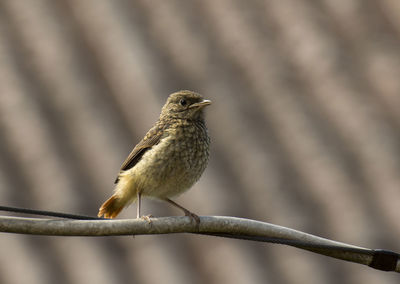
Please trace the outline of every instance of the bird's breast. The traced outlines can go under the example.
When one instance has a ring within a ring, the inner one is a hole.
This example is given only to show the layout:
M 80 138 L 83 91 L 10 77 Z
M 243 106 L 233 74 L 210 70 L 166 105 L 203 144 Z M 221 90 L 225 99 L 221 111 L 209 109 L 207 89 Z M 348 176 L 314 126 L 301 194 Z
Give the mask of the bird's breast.
M 165 131 L 166 133 L 159 143 L 146 152 L 139 163 L 133 169 L 133 174 L 141 181 L 145 181 L 142 183 L 150 186 L 143 186 L 143 194 L 158 197 L 172 197 L 181 193 L 191 187 L 200 177 L 207 165 L 209 156 L 209 150 L 210 140 L 204 123 L 183 123 L 185 124 L 173 125 Z
M 182 170 L 186 172 L 187 175 L 192 175 L 197 176 L 198 172 L 202 173 L 208 162 L 210 140 L 204 123 L 188 123 L 172 128 L 171 131 L 166 139 L 165 151 L 169 153 L 169 158 L 175 162 L 173 164 Z

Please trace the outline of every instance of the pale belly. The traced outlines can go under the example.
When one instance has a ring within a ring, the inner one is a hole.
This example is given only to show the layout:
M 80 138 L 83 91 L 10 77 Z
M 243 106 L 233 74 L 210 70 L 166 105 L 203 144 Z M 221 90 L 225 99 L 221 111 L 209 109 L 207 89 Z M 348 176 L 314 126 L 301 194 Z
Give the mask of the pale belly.
M 154 146 L 144 154 L 140 161 L 131 169 L 120 174 L 120 186 L 117 185 L 116 191 L 121 190 L 124 196 L 129 195 L 134 201 L 138 191 L 144 196 L 152 197 L 160 199 L 170 198 L 178 195 L 189 189 L 200 177 L 207 165 L 209 153 L 209 140 L 208 136 L 202 135 L 196 135 L 192 133 L 188 133 L 189 137 L 179 140 L 168 137 L 161 140 L 160 143 Z

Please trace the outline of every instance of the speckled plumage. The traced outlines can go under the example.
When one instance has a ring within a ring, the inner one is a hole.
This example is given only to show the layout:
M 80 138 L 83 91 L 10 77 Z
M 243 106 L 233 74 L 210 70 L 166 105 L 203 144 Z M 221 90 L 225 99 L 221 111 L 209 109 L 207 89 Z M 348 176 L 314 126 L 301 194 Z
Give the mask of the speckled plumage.
M 170 95 L 160 114 L 160 118 L 139 143 L 135 147 L 122 165 L 116 181 L 115 194 L 100 207 L 98 216 L 103 216 L 107 218 L 115 218 L 123 208 L 138 199 L 138 218 L 140 214 L 140 197 L 145 196 L 165 200 L 183 210 L 186 214 L 195 218 L 198 217 L 169 199 L 186 191 L 198 180 L 206 167 L 208 162 L 210 141 L 204 119 L 203 108 L 211 103 L 200 95 L 190 91 L 181 91 Z

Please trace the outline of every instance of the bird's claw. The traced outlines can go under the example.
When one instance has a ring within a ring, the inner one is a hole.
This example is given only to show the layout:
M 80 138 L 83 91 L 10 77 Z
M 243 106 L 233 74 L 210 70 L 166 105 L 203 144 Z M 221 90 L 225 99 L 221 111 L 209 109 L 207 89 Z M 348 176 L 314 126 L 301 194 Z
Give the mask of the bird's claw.
M 142 219 L 146 221 L 150 224 L 152 224 L 152 222 L 151 218 L 155 217 L 152 215 L 143 215 L 145 216 L 141 216 L 140 219 Z
M 200 220 L 199 216 L 189 211 L 185 211 L 185 216 L 187 216 L 191 218 L 192 221 L 193 219 L 196 223 L 196 224 L 198 228 L 200 224 Z

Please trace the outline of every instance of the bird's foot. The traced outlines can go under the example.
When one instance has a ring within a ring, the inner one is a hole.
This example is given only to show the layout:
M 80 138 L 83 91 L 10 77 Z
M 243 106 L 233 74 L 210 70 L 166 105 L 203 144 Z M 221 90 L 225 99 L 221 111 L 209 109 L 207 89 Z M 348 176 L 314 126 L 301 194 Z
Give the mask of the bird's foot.
M 145 216 L 141 216 L 140 219 L 142 219 L 146 221 L 150 224 L 152 224 L 152 222 L 151 218 L 155 217 L 152 215 L 143 215 Z
M 200 224 L 200 220 L 199 216 L 187 210 L 183 211 L 185 212 L 185 216 L 187 216 L 191 218 L 192 221 L 193 219 L 196 223 L 196 224 L 198 228 Z

